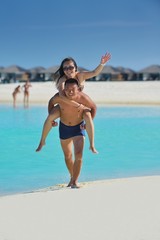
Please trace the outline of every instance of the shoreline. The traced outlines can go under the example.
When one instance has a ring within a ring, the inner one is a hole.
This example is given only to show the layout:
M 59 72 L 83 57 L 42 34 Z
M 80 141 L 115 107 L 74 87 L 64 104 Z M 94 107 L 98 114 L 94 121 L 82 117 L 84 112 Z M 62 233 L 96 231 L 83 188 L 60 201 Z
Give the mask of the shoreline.
M 37 239 L 41 240 L 62 239 L 71 239 L 83 240 L 81 239 L 95 240 L 99 239 L 104 240 L 108 239 L 113 240 L 117 239 L 122 240 L 138 240 L 143 239 L 148 240 L 152 239 L 156 240 L 160 239 L 160 232 L 159 228 L 160 216 L 160 208 L 159 204 L 160 200 L 159 188 L 160 182 L 160 175 L 153 176 L 135 177 L 127 178 L 95 181 L 90 183 L 86 183 L 83 187 L 79 189 L 63 188 L 53 191 L 52 190 L 36 192 L 0 197 L 0 240 L 28 240 Z
M 68 183 L 55 183 L 57 184 L 47 186 L 45 187 L 38 188 L 29 190 L 17 192 L 5 193 L 3 194 L 2 192 L 0 195 L 0 199 L 4 197 L 16 196 L 30 194 L 35 193 L 50 192 L 62 190 L 62 191 L 64 190 L 71 189 L 67 187 Z M 145 178 L 158 176 L 160 175 L 154 174 L 150 175 L 137 175 L 124 177 L 110 178 L 94 180 L 78 182 L 78 184 L 80 187 L 80 189 L 84 187 L 95 185 L 107 182 L 121 181 L 129 179 L 141 178 Z
M 86 82 L 85 84 L 84 93 L 90 96 L 90 97 L 96 104 L 103 105 L 160 105 L 160 81 L 140 81 L 132 82 Z M 47 105 L 49 100 L 57 91 L 54 82 L 40 82 L 42 83 L 33 82 L 30 90 L 30 94 L 29 103 L 32 105 Z M 13 104 L 12 93 L 14 89 L 19 83 L 15 83 L 11 84 L 0 84 L 0 104 Z M 17 102 L 18 106 L 23 104 L 23 92 L 17 95 Z M 25 83 L 21 84 L 21 86 Z

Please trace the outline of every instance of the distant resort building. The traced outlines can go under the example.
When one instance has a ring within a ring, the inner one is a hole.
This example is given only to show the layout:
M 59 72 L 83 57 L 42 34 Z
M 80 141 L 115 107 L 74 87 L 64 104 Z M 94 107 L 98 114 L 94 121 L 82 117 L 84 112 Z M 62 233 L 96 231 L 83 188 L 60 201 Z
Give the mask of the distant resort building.
M 105 65 L 101 73 L 97 76 L 87 80 L 88 81 L 149 81 L 160 80 L 160 65 L 152 65 L 141 70 L 137 72 L 131 69 L 122 67 L 115 67 L 107 65 Z M 37 67 L 29 69 L 26 69 L 16 65 L 14 65 L 4 68 L 5 67 L 0 67 L 0 83 L 8 83 L 21 82 L 25 82 L 29 78 L 31 82 L 40 82 L 53 81 L 52 75 L 54 74 L 59 67 L 60 66 L 53 66 L 46 69 L 43 67 Z M 80 71 L 87 71 L 87 69 L 80 67 L 77 69 Z
M 139 80 L 143 80 L 146 81 L 151 80 L 149 81 L 156 80 L 160 80 L 160 65 L 152 65 L 148 67 L 143 69 L 138 72 L 138 76 Z

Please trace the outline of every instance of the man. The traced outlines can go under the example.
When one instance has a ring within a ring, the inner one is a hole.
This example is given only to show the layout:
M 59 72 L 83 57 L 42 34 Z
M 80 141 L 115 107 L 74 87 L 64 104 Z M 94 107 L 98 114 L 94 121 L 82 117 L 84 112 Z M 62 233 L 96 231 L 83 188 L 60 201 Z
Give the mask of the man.
M 95 116 L 96 107 L 91 105 L 95 103 L 93 103 L 87 95 L 87 97 L 79 91 L 78 81 L 75 79 L 69 78 L 71 79 L 66 80 L 65 85 L 65 94 L 68 99 L 73 100 L 79 103 L 79 105 L 77 108 L 68 104 L 60 97 L 58 93 L 56 94 L 50 99 L 48 107 L 49 113 L 53 107 L 57 104 L 59 104 L 60 110 L 60 116 L 59 133 L 61 144 L 62 149 L 64 154 L 66 165 L 70 174 L 71 178 L 68 186 L 74 188 L 78 188 L 77 182 L 79 177 L 82 164 L 82 158 L 84 145 L 85 135 L 85 131 L 82 125 L 84 124 L 83 119 L 83 111 L 86 111 L 91 118 Z M 74 161 L 72 154 L 72 145 L 74 148 Z M 86 108 L 82 109 L 81 105 L 88 107 Z M 90 113 L 91 110 L 91 115 Z

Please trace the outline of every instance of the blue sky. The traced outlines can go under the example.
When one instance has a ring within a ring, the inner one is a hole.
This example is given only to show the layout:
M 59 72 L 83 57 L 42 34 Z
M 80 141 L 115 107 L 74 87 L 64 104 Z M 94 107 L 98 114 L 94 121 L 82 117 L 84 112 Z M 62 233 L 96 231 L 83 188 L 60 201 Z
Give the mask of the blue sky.
M 58 65 L 66 57 L 70 56 L 74 58 L 79 66 L 84 67 L 91 70 L 99 64 L 101 56 L 107 51 L 112 54 L 112 58 L 108 64 L 115 67 L 119 66 L 128 67 L 136 71 L 153 64 L 160 64 L 160 0 L 110 0 L 98 0 L 95 2 L 92 0 L 39 0 L 6 0 L 1 2 L 0 25 L 0 66 L 6 67 L 15 64 L 25 68 L 30 68 L 40 66 L 47 68 L 51 66 Z

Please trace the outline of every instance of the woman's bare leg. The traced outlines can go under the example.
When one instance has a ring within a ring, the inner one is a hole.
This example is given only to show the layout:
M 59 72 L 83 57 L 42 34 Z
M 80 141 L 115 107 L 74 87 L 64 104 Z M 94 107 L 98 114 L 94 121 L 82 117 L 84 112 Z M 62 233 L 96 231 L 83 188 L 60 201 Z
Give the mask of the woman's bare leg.
M 90 145 L 90 149 L 93 153 L 97 153 L 99 152 L 95 149 L 94 142 L 94 128 L 93 119 L 92 119 L 90 111 L 86 110 L 84 110 L 83 117 L 86 123 L 86 129 L 89 139 Z
M 48 116 L 44 123 L 44 124 L 43 128 L 40 142 L 37 149 L 36 148 L 36 152 L 40 151 L 45 144 L 46 139 L 52 127 L 53 125 L 54 127 L 53 122 L 54 120 L 60 117 L 60 115 L 59 106 L 55 106 L 57 107 L 54 107 Z

